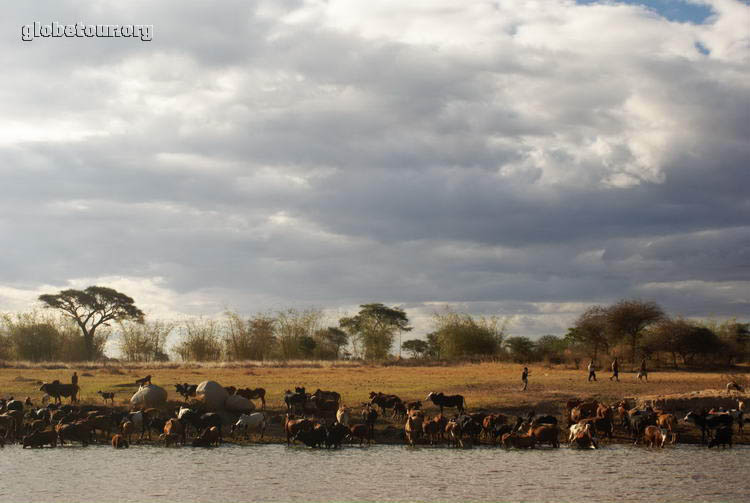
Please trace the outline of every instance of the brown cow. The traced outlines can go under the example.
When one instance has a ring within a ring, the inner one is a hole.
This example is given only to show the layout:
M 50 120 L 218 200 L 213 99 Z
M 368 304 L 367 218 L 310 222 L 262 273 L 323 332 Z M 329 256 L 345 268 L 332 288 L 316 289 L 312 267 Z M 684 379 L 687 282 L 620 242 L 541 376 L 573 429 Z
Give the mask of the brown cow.
M 405 436 L 408 444 L 413 446 L 418 441 L 421 439 L 423 432 L 423 428 L 424 416 L 422 412 L 418 410 L 412 412 L 407 418 L 404 428 Z
M 659 414 L 656 421 L 659 427 L 666 430 L 671 438 L 671 442 L 670 443 L 674 444 L 677 439 L 676 427 L 677 429 L 677 421 L 676 417 L 672 414 Z
M 55 428 L 61 446 L 64 445 L 65 440 L 81 442 L 84 447 L 90 442 L 90 429 L 87 425 L 73 423 L 75 424 L 58 424 Z
M 577 423 L 582 419 L 590 417 L 596 417 L 599 404 L 596 400 L 590 402 L 586 402 L 576 406 L 570 410 L 568 421 L 569 419 L 569 426 Z
M 596 441 L 591 433 L 591 425 L 587 423 L 588 424 L 583 425 L 583 429 L 576 433 L 572 440 L 575 444 L 574 445 L 579 448 L 589 448 L 594 449 L 598 448 Z
M 312 421 L 304 418 L 300 419 L 295 419 L 290 413 L 285 415 L 284 429 L 286 436 L 288 445 L 292 443 L 294 436 L 301 431 L 308 431 L 312 430 L 314 425 Z
M 132 443 L 131 440 L 131 436 L 133 433 L 135 428 L 133 422 L 126 420 L 121 423 L 120 428 L 122 435 L 127 439 L 128 443 Z
M 245 398 L 249 400 L 256 399 L 260 399 L 262 404 L 261 410 L 265 410 L 266 403 L 265 400 L 266 390 L 263 388 L 257 388 L 253 389 L 249 388 L 243 389 L 237 389 L 236 394 Z
M 200 436 L 194 439 L 192 445 L 194 447 L 210 447 L 216 445 L 220 445 L 221 440 L 219 430 L 216 426 L 212 426 L 204 429 Z
M 508 448 L 513 447 L 521 449 L 534 448 L 536 443 L 536 438 L 528 434 L 524 435 L 516 433 L 507 433 L 502 436 L 502 440 L 501 440 L 503 447 Z
M 182 422 L 174 418 L 170 418 L 165 424 L 163 429 L 163 433 L 165 436 L 165 438 L 179 438 L 184 446 L 186 442 L 186 429 Z
M 129 447 L 129 444 L 121 434 L 116 434 L 112 436 L 111 441 L 112 446 L 116 449 L 127 448 Z
M 559 448 L 560 444 L 559 440 L 560 430 L 556 425 L 544 425 L 529 429 L 527 435 L 533 437 L 538 444 L 549 443 L 554 448 Z
M 365 424 L 357 424 L 350 427 L 350 438 L 354 439 L 358 438 L 360 441 L 359 445 L 361 446 L 366 439 L 369 446 L 371 441 L 370 429 L 369 425 Z
M 23 448 L 30 447 L 32 448 L 37 447 L 42 447 L 48 443 L 52 448 L 56 447 L 58 437 L 56 431 L 49 429 L 51 430 L 36 431 L 23 437 Z
M 667 435 L 665 431 L 656 426 L 650 425 L 645 428 L 643 436 L 644 436 L 644 443 L 651 447 L 658 447 L 663 448 L 667 438 Z

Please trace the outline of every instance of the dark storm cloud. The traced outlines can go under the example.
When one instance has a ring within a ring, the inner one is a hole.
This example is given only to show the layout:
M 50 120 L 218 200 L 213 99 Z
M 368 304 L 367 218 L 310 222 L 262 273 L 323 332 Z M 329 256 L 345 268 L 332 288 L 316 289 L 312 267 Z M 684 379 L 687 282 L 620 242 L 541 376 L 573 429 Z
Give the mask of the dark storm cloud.
M 379 300 L 406 305 L 424 330 L 431 310 L 449 302 L 474 313 L 510 315 L 519 334 L 559 331 L 587 305 L 632 296 L 654 298 L 676 313 L 695 316 L 750 314 L 742 289 L 748 286 L 750 208 L 744 186 L 750 153 L 748 59 L 742 52 L 742 19 L 750 8 L 739 3 L 717 3 L 717 16 L 701 26 L 672 23 L 635 5 L 579 5 L 551 1 L 546 12 L 479 3 L 469 8 L 447 2 L 400 12 L 398 4 L 369 4 L 358 14 L 345 2 L 234 2 L 220 6 L 198 2 L 96 4 L 51 2 L 18 5 L 0 22 L 5 38 L 0 61 L 9 70 L 0 87 L 3 110 L 0 125 L 0 231 L 5 251 L 0 260 L 2 299 L 33 298 L 36 291 L 103 279 L 144 297 L 157 313 L 211 314 L 228 306 L 244 311 L 300 305 L 350 309 L 359 303 Z M 20 25 L 34 22 L 153 23 L 155 40 L 19 40 Z M 694 49 L 698 40 L 711 51 L 707 57 Z

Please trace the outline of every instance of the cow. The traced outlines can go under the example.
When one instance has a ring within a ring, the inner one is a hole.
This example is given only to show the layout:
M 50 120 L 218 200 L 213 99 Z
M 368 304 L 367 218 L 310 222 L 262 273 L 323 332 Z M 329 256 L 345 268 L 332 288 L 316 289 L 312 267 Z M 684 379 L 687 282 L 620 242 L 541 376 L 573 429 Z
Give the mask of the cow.
M 126 448 L 130 447 L 126 439 L 120 434 L 116 434 L 112 436 L 111 441 L 112 446 L 116 449 Z
M 293 440 L 300 441 L 309 447 L 317 448 L 325 444 L 327 436 L 327 428 L 321 424 L 317 424 L 312 429 L 299 431 L 293 438 Z
M 442 418 L 444 416 L 436 416 L 436 417 L 423 423 L 423 431 L 426 438 L 430 443 L 430 445 L 433 445 L 440 440 L 442 429 L 444 428 L 438 418 Z
M 163 428 L 163 432 L 165 444 L 170 443 L 172 439 L 180 439 L 182 444 L 185 445 L 186 441 L 186 427 L 179 419 L 171 418 L 166 421 Z
M 43 383 L 39 389 L 48 395 L 55 398 L 55 403 L 62 403 L 61 397 L 70 397 L 72 403 L 78 402 L 77 395 L 79 391 L 78 385 L 72 384 L 64 384 L 59 382 L 59 380 L 56 380 L 50 383 Z
M 114 405 L 114 400 L 115 392 L 108 392 L 98 391 L 97 393 L 102 396 L 104 402 L 106 403 L 107 400 L 110 400 L 112 405 Z
M 195 438 L 192 443 L 192 447 L 211 447 L 215 445 L 220 445 L 221 441 L 221 433 L 219 429 L 215 426 L 211 426 L 204 429 L 199 437 Z
M 24 448 L 28 447 L 32 448 L 37 447 L 42 447 L 48 444 L 52 447 L 56 447 L 58 437 L 57 432 L 51 429 L 46 430 L 35 431 L 23 437 L 22 443 Z
M 711 434 L 711 430 L 714 430 L 720 427 L 727 427 L 731 428 L 734 421 L 734 418 L 729 414 L 708 414 L 705 410 L 700 413 L 696 413 L 695 411 L 691 411 L 685 416 L 684 421 L 692 421 L 697 427 L 701 429 L 702 441 L 705 444 L 707 433 L 710 440 Z
M 175 384 L 176 392 L 182 396 L 187 403 L 188 397 L 195 397 L 197 392 L 197 385 L 193 384 L 193 385 L 186 383 L 181 384 Z
M 318 389 L 313 393 L 311 395 L 312 398 L 328 400 L 336 401 L 337 405 L 341 402 L 341 397 L 339 393 L 335 391 L 327 391 Z
M 502 439 L 502 436 L 508 433 L 517 432 L 523 422 L 523 418 L 518 417 L 514 425 L 511 425 L 506 422 L 501 424 L 496 421 L 491 433 L 491 438 L 493 443 L 496 443 L 498 438 Z
M 342 406 L 337 410 L 336 417 L 337 422 L 343 425 L 348 427 L 350 422 L 351 412 L 349 408 L 344 406 Z
M 599 447 L 596 443 L 596 439 L 591 433 L 591 425 L 587 423 L 582 425 L 576 424 L 570 427 L 571 433 L 572 434 L 574 428 L 580 428 L 575 434 L 575 435 L 568 439 L 568 442 L 574 442 L 574 445 L 580 449 L 595 449 Z
M 665 443 L 668 436 L 667 432 L 657 426 L 653 425 L 648 425 L 650 426 L 646 426 L 643 432 L 643 437 L 644 443 L 650 447 L 656 447 L 663 448 Z
M 249 440 L 249 432 L 254 431 L 260 434 L 260 440 L 262 440 L 264 435 L 267 424 L 265 413 L 259 412 L 255 413 L 247 414 L 242 414 L 236 422 L 231 426 L 231 434 L 234 436 L 235 431 L 244 430 L 245 438 Z
M 417 401 L 407 402 L 404 404 L 407 411 L 412 410 L 421 410 L 422 406 L 422 402 L 418 400 Z
M 534 438 L 537 444 L 549 443 L 554 448 L 559 448 L 560 446 L 559 438 L 560 434 L 560 428 L 556 425 L 544 425 L 535 427 L 531 426 L 526 434 Z
M 131 443 L 131 436 L 135 429 L 133 422 L 128 420 L 124 420 L 120 425 L 120 430 L 123 436 L 127 439 L 128 443 Z
M 266 391 L 264 388 L 257 388 L 253 389 L 249 388 L 243 389 L 237 389 L 236 394 L 244 397 L 249 400 L 260 399 L 262 404 L 261 409 L 265 411 L 266 403 L 265 399 Z
M 299 412 L 304 410 L 305 403 L 307 400 L 307 396 L 303 388 L 296 388 L 294 393 L 287 389 L 284 395 L 284 401 L 287 407 L 287 412 Z
M 441 392 L 437 393 L 435 392 L 430 392 L 425 399 L 425 401 L 430 400 L 432 403 L 440 408 L 441 415 L 444 411 L 444 407 L 456 407 L 460 415 L 465 411 L 465 398 L 461 395 L 445 395 Z
M 551 415 L 539 415 L 537 416 L 531 415 L 528 418 L 531 426 L 534 427 L 544 425 L 557 426 L 558 422 L 557 418 Z
M 365 424 L 356 424 L 349 427 L 350 432 L 349 434 L 352 439 L 359 439 L 359 444 L 361 447 L 363 443 L 366 439 L 368 447 L 372 440 L 371 430 L 369 425 Z
M 326 448 L 330 449 L 331 447 L 336 448 L 340 448 L 343 441 L 350 433 L 348 426 L 340 423 L 341 422 L 334 422 L 331 426 L 327 428 L 325 443 Z
M 420 411 L 412 411 L 412 413 L 408 416 L 404 427 L 405 437 L 408 444 L 412 446 L 422 438 L 423 430 L 424 414 Z
M 395 395 L 390 395 L 384 394 L 380 392 L 370 392 L 369 396 L 371 405 L 378 405 L 381 409 L 381 414 L 385 415 L 386 409 L 392 409 L 398 403 L 403 403 L 399 397 Z
M 507 448 L 514 447 L 519 449 L 523 449 L 534 448 L 536 444 L 536 437 L 527 434 L 511 433 L 507 433 L 502 436 L 502 443 L 503 447 Z
M 597 416 L 595 417 L 589 417 L 581 420 L 576 424 L 584 424 L 589 423 L 592 425 L 593 431 L 603 433 L 608 439 L 612 440 L 613 437 L 614 425 L 611 417 L 601 417 Z
M 634 441 L 634 445 L 638 443 L 638 441 L 643 435 L 647 427 L 656 425 L 657 416 L 653 411 L 646 409 L 648 410 L 631 410 L 627 415 L 628 426 Z
M 90 442 L 90 437 L 91 431 L 87 426 L 80 424 L 58 424 L 55 428 L 61 446 L 64 445 L 65 440 L 81 442 L 83 446 L 87 446 Z
M 594 417 L 597 415 L 597 411 L 599 404 L 596 400 L 589 402 L 585 402 L 573 407 L 569 412 L 568 418 L 569 426 L 578 423 L 581 419 L 589 417 Z
M 392 418 L 395 419 L 405 419 L 408 413 L 408 409 L 404 403 L 399 401 L 395 403 L 393 407 Z
M 727 446 L 732 447 L 732 430 L 731 426 L 728 427 L 724 426 L 723 427 L 717 428 L 714 436 L 709 442 L 708 447 L 719 446 L 725 447 Z
M 656 421 L 656 425 L 661 428 L 666 430 L 671 438 L 671 443 L 674 444 L 677 439 L 677 421 L 676 417 L 672 414 L 658 414 Z
M 287 441 L 287 446 L 293 442 L 295 436 L 301 431 L 313 430 L 313 424 L 311 420 L 302 418 L 303 419 L 295 419 L 290 413 L 285 415 L 284 429 Z

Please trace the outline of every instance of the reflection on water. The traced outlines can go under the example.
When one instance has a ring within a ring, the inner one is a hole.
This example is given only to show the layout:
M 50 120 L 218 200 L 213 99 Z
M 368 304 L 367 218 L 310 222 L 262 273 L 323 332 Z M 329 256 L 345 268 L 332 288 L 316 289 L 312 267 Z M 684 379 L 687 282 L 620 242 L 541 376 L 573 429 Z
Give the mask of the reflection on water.
M 411 448 L 395 446 L 351 447 L 335 452 L 277 445 L 241 446 L 226 445 L 215 449 L 136 447 L 117 451 L 107 446 L 25 450 L 16 445 L 0 450 L 0 502 L 139 502 L 152 500 L 190 502 L 283 501 L 558 501 L 750 501 L 750 448 L 744 446 L 722 451 L 696 446 L 677 446 L 658 451 L 617 445 L 596 451 L 558 450 L 507 451 L 495 448 L 456 450 L 444 448 Z

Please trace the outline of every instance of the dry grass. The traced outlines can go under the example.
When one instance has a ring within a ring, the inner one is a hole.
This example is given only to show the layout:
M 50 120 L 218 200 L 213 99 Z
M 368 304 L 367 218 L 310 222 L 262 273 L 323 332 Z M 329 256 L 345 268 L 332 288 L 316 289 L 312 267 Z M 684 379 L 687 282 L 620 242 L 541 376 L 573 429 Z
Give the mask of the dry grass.
M 115 403 L 126 403 L 136 388 L 135 379 L 151 374 L 154 383 L 164 387 L 170 392 L 170 399 L 178 400 L 173 384 L 182 382 L 195 383 L 211 379 L 225 385 L 241 387 L 262 387 L 266 389 L 269 408 L 282 408 L 284 391 L 302 385 L 312 392 L 317 388 L 338 390 L 347 404 L 356 405 L 366 400 L 370 390 L 396 394 L 407 400 L 424 399 L 429 391 L 463 394 L 470 410 L 486 409 L 518 411 L 534 408 L 539 412 L 559 412 L 561 403 L 571 397 L 595 397 L 606 402 L 625 397 L 659 396 L 710 390 L 723 391 L 729 375 L 726 371 L 710 372 L 651 372 L 648 383 L 638 381 L 633 373 L 621 373 L 621 383 L 608 381 L 608 373 L 600 373 L 598 382 L 587 383 L 585 370 L 531 366 L 529 390 L 522 393 L 520 377 L 522 366 L 508 363 L 487 363 L 432 366 L 395 366 L 369 365 L 359 362 L 324 362 L 304 361 L 268 364 L 260 362 L 203 363 L 101 364 L 19 364 L 0 368 L 0 396 L 32 397 L 35 401 L 41 398 L 38 382 L 58 379 L 68 383 L 73 370 L 79 371 L 82 401 L 100 401 L 97 391 L 118 391 Z M 747 382 L 746 368 L 732 374 L 737 381 Z

